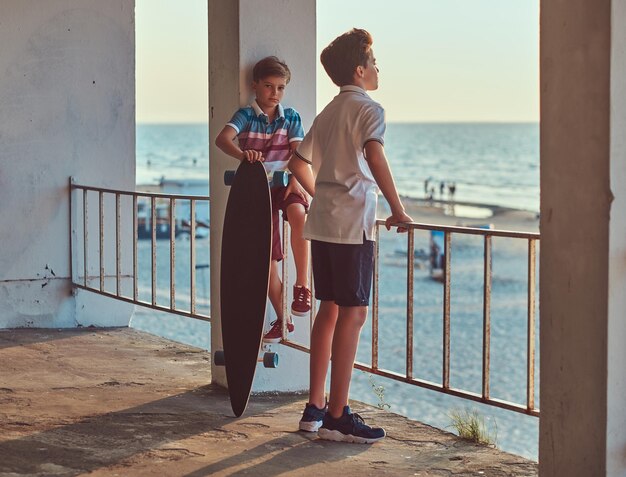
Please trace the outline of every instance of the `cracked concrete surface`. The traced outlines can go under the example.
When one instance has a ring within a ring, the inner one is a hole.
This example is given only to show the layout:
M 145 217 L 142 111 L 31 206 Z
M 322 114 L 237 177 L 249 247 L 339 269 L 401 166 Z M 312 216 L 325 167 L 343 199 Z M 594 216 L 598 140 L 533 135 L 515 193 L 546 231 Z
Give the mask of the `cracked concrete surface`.
M 0 331 L 0 476 L 173 476 L 200 477 L 207 476 L 340 475 L 344 477 L 368 475 L 521 477 L 538 475 L 537 464 L 520 457 L 466 442 L 451 434 L 360 403 L 352 406 L 364 417 L 387 429 L 389 438 L 370 446 L 322 441 L 312 434 L 297 431 L 297 424 L 307 396 L 295 395 L 254 395 L 243 417 L 234 419 L 225 390 L 210 385 L 210 354 L 201 350 L 126 328 L 115 329 L 47 330 L 20 329 Z

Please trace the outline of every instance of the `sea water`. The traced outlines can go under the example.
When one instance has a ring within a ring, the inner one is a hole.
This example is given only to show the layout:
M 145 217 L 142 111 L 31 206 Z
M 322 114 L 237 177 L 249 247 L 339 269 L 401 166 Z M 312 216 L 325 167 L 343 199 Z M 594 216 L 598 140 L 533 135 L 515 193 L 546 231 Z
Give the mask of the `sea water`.
M 385 148 L 400 194 L 421 199 L 431 194 L 437 199 L 450 198 L 449 186 L 455 184 L 455 200 L 477 204 L 488 204 L 539 212 L 539 128 L 537 124 L 392 124 L 388 125 Z M 526 400 L 526 273 L 527 265 L 526 242 L 496 237 L 493 242 L 491 316 L 491 397 L 522 403 Z M 538 419 L 461 399 L 355 370 L 351 393 L 353 398 L 386 408 L 419 421 L 452 431 L 450 413 L 455 410 L 478 410 L 501 449 L 537 460 Z M 482 382 L 482 301 L 483 245 L 481 237 L 455 237 L 451 254 L 451 345 L 450 386 L 481 394 Z M 160 179 L 208 179 L 208 125 L 139 125 L 137 129 L 137 184 L 158 183 Z M 404 374 L 406 359 L 406 309 L 406 237 L 382 231 L 380 243 L 379 311 L 379 367 Z M 417 259 L 413 297 L 414 320 L 413 375 L 419 379 L 440 383 L 442 378 L 442 285 L 430 278 L 426 264 Z M 172 339 L 208 349 L 210 345 L 210 327 L 208 323 L 138 307 L 132 326 Z M 197 271 L 198 306 L 203 313 L 208 313 L 209 294 L 208 243 L 199 238 L 197 263 L 202 266 Z M 363 330 L 357 359 L 368 364 L 371 359 L 371 325 L 369 319 Z M 139 276 L 140 295 L 150 291 L 149 264 Z M 416 231 L 415 250 L 428 249 L 429 233 Z M 185 274 L 176 280 L 179 306 L 185 306 Z M 188 256 L 189 240 L 182 236 L 177 239 L 177 258 Z M 169 288 L 161 273 L 158 299 L 167 304 Z M 139 241 L 139 259 L 150 256 L 149 241 Z M 158 243 L 157 257 L 167 256 L 167 242 Z M 538 390 L 538 354 L 535 385 Z
M 455 184 L 456 188 L 454 197 L 457 201 L 496 205 L 539 212 L 539 125 L 535 123 L 390 123 L 387 128 L 385 139 L 386 152 L 400 193 L 410 197 L 423 198 L 434 188 L 434 198 L 440 198 L 440 185 L 444 184 L 443 198 L 448 198 L 450 184 Z M 146 125 L 137 126 L 136 166 L 138 184 L 156 184 L 161 178 L 174 179 L 208 179 L 208 126 L 204 124 L 180 125 Z M 429 190 L 423 190 L 427 180 Z

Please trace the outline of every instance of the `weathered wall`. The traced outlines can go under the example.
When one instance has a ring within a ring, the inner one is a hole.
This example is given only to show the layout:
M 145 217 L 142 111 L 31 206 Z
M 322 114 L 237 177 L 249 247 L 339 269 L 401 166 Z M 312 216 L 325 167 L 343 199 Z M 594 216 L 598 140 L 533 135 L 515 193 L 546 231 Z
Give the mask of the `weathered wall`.
M 626 415 L 624 408 L 626 354 L 623 347 L 626 339 L 625 303 L 626 277 L 626 186 L 624 134 L 626 108 L 624 55 L 625 9 L 623 0 L 572 0 L 567 2 L 541 1 L 541 253 L 540 273 L 541 289 L 541 406 L 539 462 L 541 475 L 577 477 L 626 475 Z
M 626 396 L 626 229 L 626 0 L 613 0 L 611 19 L 611 107 L 610 115 L 611 127 L 611 153 L 610 186 L 613 197 L 610 214 L 609 250 L 608 335 L 607 444 L 607 475 L 626 475 L 626 409 L 624 397 Z
M 225 155 L 214 144 L 214 140 L 236 109 L 249 103 L 252 98 L 250 89 L 252 68 L 257 61 L 268 55 L 276 55 L 286 61 L 292 73 L 292 79 L 286 90 L 283 104 L 294 107 L 301 113 L 306 132 L 315 117 L 316 25 L 316 1 L 311 0 L 209 0 L 209 108 L 211 223 L 211 283 L 212 349 L 221 349 L 220 306 L 219 291 L 221 232 L 228 191 L 223 182 L 224 170 L 237 168 L 238 161 Z M 285 391 L 308 389 L 308 355 L 280 346 L 281 371 L 258 368 L 254 391 L 280 390 Z M 295 340 L 308 343 L 308 320 L 296 317 Z M 226 385 L 223 368 L 213 366 L 212 378 L 215 382 Z M 289 276 L 296 276 L 292 265 Z M 294 284 L 291 280 L 287 290 Z
M 36 0 L 3 0 L 0 6 L 0 160 L 0 327 L 62 327 L 80 324 L 117 325 L 128 323 L 132 310 L 129 306 L 113 305 L 104 313 L 88 314 L 97 308 L 97 297 L 78 293 L 78 308 L 70 287 L 68 180 L 71 175 L 80 183 L 132 190 L 135 184 L 134 65 L 134 0 L 52 0 L 44 2 Z

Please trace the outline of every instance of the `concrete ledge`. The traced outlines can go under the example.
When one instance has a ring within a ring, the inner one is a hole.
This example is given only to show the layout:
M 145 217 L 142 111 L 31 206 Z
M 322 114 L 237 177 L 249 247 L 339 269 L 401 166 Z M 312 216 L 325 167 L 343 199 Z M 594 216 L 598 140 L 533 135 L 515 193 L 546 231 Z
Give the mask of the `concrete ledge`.
M 342 475 L 346 477 L 367 475 L 468 476 L 538 476 L 537 463 L 493 449 L 469 444 L 453 435 L 359 403 L 353 406 L 359 413 L 386 428 L 390 437 L 372 446 L 333 443 L 320 440 L 315 435 L 297 431 L 297 425 L 306 397 L 295 395 L 258 395 L 252 397 L 246 414 L 240 419 L 233 418 L 227 395 L 223 389 L 210 385 L 210 355 L 204 351 L 127 328 L 116 329 L 44 330 L 25 329 L 0 331 L 0 359 L 3 369 L 0 377 L 0 476 L 75 476 L 87 473 L 93 476 L 184 476 L 189 477 L 237 475 Z

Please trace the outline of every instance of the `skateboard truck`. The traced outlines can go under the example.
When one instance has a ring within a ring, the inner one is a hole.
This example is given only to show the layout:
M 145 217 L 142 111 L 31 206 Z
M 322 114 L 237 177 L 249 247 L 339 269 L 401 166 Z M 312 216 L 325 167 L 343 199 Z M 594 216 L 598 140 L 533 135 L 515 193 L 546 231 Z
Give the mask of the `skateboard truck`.
M 265 368 L 277 368 L 279 359 L 278 353 L 272 352 L 270 347 L 264 344 L 263 348 L 263 352 L 262 357 L 257 358 L 257 362 L 262 362 Z M 223 350 L 217 350 L 214 354 L 214 364 L 217 366 L 225 366 L 226 362 L 224 352 Z

